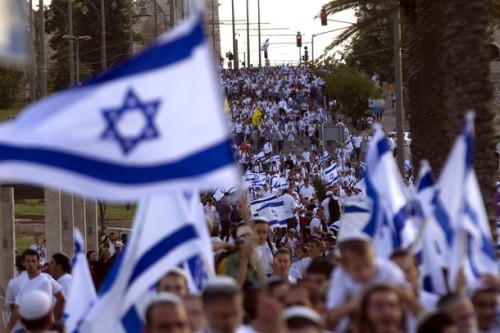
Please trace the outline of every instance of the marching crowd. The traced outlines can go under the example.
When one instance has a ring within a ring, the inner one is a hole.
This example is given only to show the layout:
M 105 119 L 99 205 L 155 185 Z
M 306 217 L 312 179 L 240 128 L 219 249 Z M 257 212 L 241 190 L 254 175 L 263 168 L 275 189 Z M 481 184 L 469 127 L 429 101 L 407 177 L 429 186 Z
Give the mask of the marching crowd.
M 216 277 L 209 279 L 201 293 L 191 293 L 189 287 L 189 273 L 179 268 L 168 271 L 159 282 L 143 313 L 143 332 L 227 333 L 260 332 L 318 333 L 322 332 L 387 333 L 421 332 L 472 333 L 500 332 L 500 312 L 498 306 L 500 276 L 484 274 L 481 285 L 471 290 L 462 275 L 457 281 L 456 291 L 441 296 L 424 290 L 416 256 L 409 249 L 396 249 L 388 259 L 378 258 L 369 237 L 360 233 L 338 240 L 345 201 L 363 196 L 364 158 L 371 139 L 368 130 L 373 120 L 366 117 L 351 133 L 347 130 L 344 142 L 326 142 L 321 146 L 321 126 L 329 121 L 342 125 L 336 103 L 328 101 L 322 86 L 323 81 L 304 68 L 284 66 L 270 69 L 245 69 L 238 72 L 224 71 L 219 75 L 227 96 L 227 110 L 235 140 L 234 149 L 243 171 L 243 188 L 246 195 L 239 196 L 228 189 L 218 189 L 200 195 L 212 242 Z M 54 324 L 64 317 L 62 311 L 71 279 L 71 259 L 59 252 L 46 259 L 38 236 L 35 246 L 23 252 L 16 263 L 20 274 L 8 284 L 5 304 L 9 320 L 8 332 L 44 332 L 51 330 L 64 331 L 64 327 Z M 127 238 L 112 234 L 102 237 L 99 251 L 88 251 L 87 257 L 94 284 L 97 290 L 101 287 L 105 276 L 127 242 Z M 271 226 L 268 218 L 255 215 L 251 210 L 251 202 L 274 196 L 283 201 L 283 222 Z M 48 271 L 42 273 L 43 259 L 48 262 Z M 390 148 L 397 153 L 394 141 L 389 137 Z M 406 179 L 411 184 L 411 165 Z

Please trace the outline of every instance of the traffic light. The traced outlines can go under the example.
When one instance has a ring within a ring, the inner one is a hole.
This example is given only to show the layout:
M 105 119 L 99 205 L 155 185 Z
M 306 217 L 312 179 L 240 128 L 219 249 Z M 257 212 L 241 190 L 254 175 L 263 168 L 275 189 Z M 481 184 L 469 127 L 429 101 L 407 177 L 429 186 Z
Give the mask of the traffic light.
M 297 47 L 302 47 L 302 37 L 299 31 L 296 36 L 296 41 Z
M 268 59 L 268 51 L 266 50 L 264 50 L 264 58 L 267 59 Z
M 327 26 L 327 14 L 325 10 L 326 9 L 322 9 L 320 16 L 321 20 L 321 25 L 323 26 Z
M 308 46 L 304 47 L 304 60 L 306 63 L 309 59 L 308 51 L 307 47 Z

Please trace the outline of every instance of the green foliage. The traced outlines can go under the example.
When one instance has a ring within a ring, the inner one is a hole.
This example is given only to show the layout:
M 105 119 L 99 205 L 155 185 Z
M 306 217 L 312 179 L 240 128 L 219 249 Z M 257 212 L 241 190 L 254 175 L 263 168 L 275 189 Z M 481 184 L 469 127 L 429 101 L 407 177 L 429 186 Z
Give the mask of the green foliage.
M 321 203 L 326 197 L 326 190 L 327 192 L 325 185 L 319 176 L 315 176 L 313 179 L 313 186 L 315 189 L 317 194 L 318 202 Z
M 349 67 L 344 64 L 340 64 L 333 67 L 329 72 L 317 72 L 325 81 L 326 87 L 328 92 L 332 97 L 340 102 L 342 106 L 342 113 L 356 120 L 364 117 L 369 114 L 368 107 L 368 98 L 381 98 L 381 93 L 379 89 L 369 77 L 355 69 Z
M 82 9 L 84 0 L 73 0 L 73 36 L 80 36 L 88 35 L 93 39 L 80 42 L 80 82 L 102 70 L 101 59 L 101 31 L 100 0 L 86 0 L 88 11 L 84 16 Z M 69 76 L 69 41 L 62 39 L 62 35 L 69 34 L 67 19 L 67 0 L 52 0 L 50 14 L 46 11 L 46 33 L 51 35 L 49 44 L 54 53 L 51 58 L 51 66 L 48 71 L 50 88 L 53 92 L 68 87 L 70 81 Z M 107 67 L 128 57 L 129 46 L 128 41 L 128 4 L 129 0 L 115 0 L 117 7 L 113 10 L 111 6 L 111 1 L 105 1 L 106 49 Z M 140 40 L 139 36 L 134 36 L 134 40 Z M 136 14 L 133 21 L 137 21 Z
M 22 71 L 18 70 L 12 68 L 0 67 L 0 109 L 5 108 L 11 107 L 14 103 L 22 82 L 23 82 L 24 75 Z

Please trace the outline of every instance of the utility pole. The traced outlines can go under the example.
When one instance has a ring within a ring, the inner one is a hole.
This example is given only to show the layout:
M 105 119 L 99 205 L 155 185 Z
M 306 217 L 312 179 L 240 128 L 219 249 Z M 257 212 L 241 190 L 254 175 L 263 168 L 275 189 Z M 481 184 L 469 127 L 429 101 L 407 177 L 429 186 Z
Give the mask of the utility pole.
M 260 0 L 258 0 L 257 4 L 258 6 L 258 43 L 259 61 L 259 69 L 262 65 L 261 60 L 261 28 L 260 11 Z
M 132 5 L 133 7 L 132 0 L 129 0 L 128 9 L 129 30 L 129 37 L 128 35 L 129 41 L 129 55 L 130 57 L 133 53 L 133 10 Z
M 33 11 L 33 0 L 29 0 L 29 37 L 30 49 L 29 47 L 30 55 L 29 59 L 30 91 L 30 102 L 35 102 L 36 100 L 35 67 L 35 59 L 34 34 L 35 28 L 34 30 Z
M 232 4 L 232 27 L 233 47 L 233 52 L 234 60 L 233 62 L 234 66 L 234 70 L 238 70 L 239 68 L 239 61 L 237 44 L 236 40 L 235 23 L 235 15 L 234 0 L 231 0 Z
M 397 165 L 404 180 L 405 177 L 405 156 L 404 133 L 404 119 L 402 82 L 402 68 L 401 45 L 400 11 L 398 6 L 394 13 L 394 46 L 395 86 L 396 108 L 396 117 L 397 153 Z
M 175 0 L 170 0 L 169 5 L 170 3 L 169 7 L 170 23 L 171 30 L 175 25 Z
M 246 5 L 247 23 L 247 63 L 246 67 L 250 67 L 250 34 L 249 11 L 249 0 L 246 0 Z
M 40 51 L 40 80 L 41 98 L 46 97 L 47 93 L 46 65 L 45 46 L 45 39 L 44 16 L 44 7 L 43 0 L 39 0 L 39 24 L 40 24 L 39 28 L 40 32 L 39 31 Z
M 158 37 L 158 32 L 157 28 L 158 24 L 157 19 L 157 0 L 153 0 L 153 15 L 154 33 L 154 39 L 156 42 L 157 35 Z M 172 16 L 171 17 L 172 19 Z
M 75 73 L 74 52 L 74 45 L 73 40 L 69 40 L 69 58 L 70 80 L 70 87 L 74 86 L 75 82 Z M 68 2 L 68 34 L 72 36 L 73 34 L 73 24 L 72 5 L 72 1 L 74 0 L 67 0 Z

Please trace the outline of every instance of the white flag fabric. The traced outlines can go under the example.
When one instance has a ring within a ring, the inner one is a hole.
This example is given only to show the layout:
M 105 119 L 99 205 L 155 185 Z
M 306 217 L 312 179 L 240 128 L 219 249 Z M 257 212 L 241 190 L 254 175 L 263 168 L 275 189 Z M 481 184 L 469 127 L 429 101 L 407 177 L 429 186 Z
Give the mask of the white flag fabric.
M 22 8 L 23 5 L 27 6 L 26 1 L 16 0 L 2 0 L 0 3 L 0 60 L 7 63 L 19 63 L 27 60 L 28 57 L 26 35 L 26 27 L 28 23 L 23 19 Z
M 414 240 L 416 235 L 415 227 L 411 220 L 412 216 L 413 208 L 409 193 L 398 171 L 393 157 L 384 134 L 380 126 L 376 126 L 376 131 L 366 157 L 366 171 L 365 178 L 367 195 L 371 200 L 371 216 L 367 225 L 363 228 L 363 232 L 372 237 L 374 246 L 378 256 L 387 258 L 395 249 L 409 247 Z
M 336 162 L 333 162 L 329 167 L 325 169 L 323 173 L 324 173 L 323 179 L 325 182 L 325 186 L 330 186 L 338 182 L 338 173 L 337 166 Z
M 441 221 L 442 225 L 435 217 L 436 206 L 440 205 L 437 201 L 437 197 L 438 189 L 435 183 L 431 168 L 427 161 L 422 161 L 417 182 L 417 195 L 420 206 L 421 219 L 419 229 L 422 228 L 422 233 L 417 244 L 415 246 L 420 269 L 421 283 L 422 287 L 425 291 L 444 296 L 447 292 L 447 286 L 445 278 L 444 271 L 448 264 L 450 253 L 450 247 L 447 238 L 452 232 L 448 220 Z
M 208 232 L 205 224 L 204 228 L 192 218 L 198 213 L 192 213 L 192 197 L 178 192 L 171 193 L 143 200 L 139 204 L 134 223 L 132 234 L 127 245 L 106 280 L 100 292 L 99 299 L 86 316 L 79 332 L 84 333 L 107 332 L 139 332 L 141 323 L 143 321 L 144 299 L 150 292 L 167 271 L 184 263 L 194 257 L 204 258 L 208 247 L 204 241 L 209 235 L 202 236 L 202 232 Z M 205 272 L 210 272 L 213 268 L 207 267 Z
M 474 114 L 470 111 L 466 116 L 463 130 L 456 140 L 448 157 L 439 179 L 440 191 L 437 198 L 442 204 L 443 208 L 439 218 L 448 220 L 453 230 L 451 242 L 451 255 L 449 259 L 449 285 L 451 289 L 455 289 L 457 276 L 460 269 L 463 268 L 469 287 L 476 287 L 480 282 L 480 276 L 484 273 L 498 274 L 498 268 L 490 229 L 482 198 L 472 162 L 472 157 L 474 137 Z
M 353 235 L 358 235 L 363 229 L 369 221 L 370 213 L 370 206 L 369 202 L 363 199 L 357 200 L 350 198 L 345 201 L 345 208 L 344 212 L 341 217 L 340 227 L 338 232 L 337 241 L 340 241 L 345 238 L 348 238 Z
M 200 12 L 163 36 L 149 49 L 83 84 L 50 97 L 30 106 L 13 122 L 0 126 L 0 180 L 40 183 L 69 191 L 112 201 L 135 200 L 171 189 L 194 188 L 206 188 L 224 185 L 233 186 L 239 182 L 239 172 L 231 150 L 230 133 L 224 116 L 222 98 L 216 80 L 211 53 L 204 39 Z
M 260 216 L 266 218 L 268 221 L 270 228 L 283 227 L 287 227 L 287 219 L 285 216 L 284 207 L 284 203 L 283 199 L 275 196 L 271 196 L 266 198 L 257 200 L 251 202 L 251 210 L 254 217 Z
M 82 235 L 78 229 L 74 229 L 75 253 L 73 258 L 72 273 L 72 283 L 70 287 L 64 310 L 64 323 L 67 332 L 73 333 L 86 313 L 97 299 L 96 291 L 93 282 L 85 252 L 84 253 L 85 246 Z

